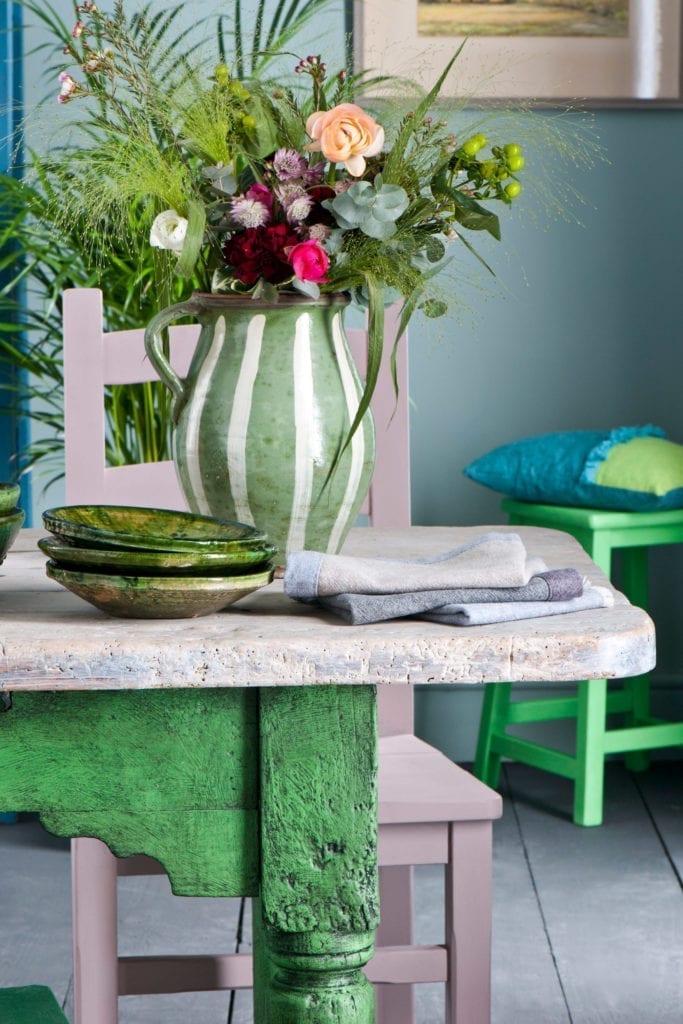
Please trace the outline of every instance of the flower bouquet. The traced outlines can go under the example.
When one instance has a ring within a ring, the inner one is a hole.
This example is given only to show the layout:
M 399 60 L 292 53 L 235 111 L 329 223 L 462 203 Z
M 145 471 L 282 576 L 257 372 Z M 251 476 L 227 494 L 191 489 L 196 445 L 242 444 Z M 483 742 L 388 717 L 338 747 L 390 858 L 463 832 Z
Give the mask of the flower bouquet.
M 148 246 L 158 251 L 160 272 L 167 280 L 180 277 L 206 293 L 238 293 L 274 303 L 283 292 L 311 296 L 343 292 L 369 308 L 369 351 L 366 384 L 349 439 L 370 404 L 382 356 L 384 304 L 403 301 L 397 343 L 416 308 L 433 317 L 446 313 L 446 304 L 433 289 L 433 279 L 448 260 L 448 249 L 461 244 L 477 256 L 467 235 L 480 230 L 500 238 L 499 221 L 488 202 L 512 203 L 520 191 L 518 176 L 525 162 L 518 144 L 491 145 L 480 132 L 456 138 L 432 109 L 457 52 L 429 92 L 401 112 L 394 97 L 374 110 L 363 99 L 369 76 L 343 69 L 332 75 L 318 54 L 293 61 L 290 83 L 238 75 L 226 59 L 193 61 L 192 52 L 157 54 L 152 32 L 140 39 L 140 17 L 128 18 L 120 0 L 109 15 L 87 0 L 76 8 L 78 18 L 64 52 L 70 62 L 60 75 L 59 103 L 88 103 L 85 142 L 74 157 L 81 162 L 80 210 L 91 216 L 94 229 L 105 219 L 139 251 Z

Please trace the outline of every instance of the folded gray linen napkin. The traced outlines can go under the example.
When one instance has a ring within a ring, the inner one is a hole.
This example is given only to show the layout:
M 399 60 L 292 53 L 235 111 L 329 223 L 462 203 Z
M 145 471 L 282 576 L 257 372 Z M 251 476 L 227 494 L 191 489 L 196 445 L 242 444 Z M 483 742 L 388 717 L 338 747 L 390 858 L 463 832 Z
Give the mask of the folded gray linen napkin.
M 528 584 L 533 576 L 546 571 L 547 567 L 540 558 L 529 556 L 518 534 L 489 532 L 440 555 L 414 560 L 331 555 L 312 551 L 298 551 L 288 553 L 284 578 L 285 592 L 291 597 L 304 601 L 314 601 L 326 596 L 343 593 L 360 594 L 394 594 L 476 587 L 519 587 Z
M 445 624 L 464 626 L 508 621 L 603 607 L 613 603 L 612 592 L 606 588 L 588 586 L 575 569 L 549 570 L 540 558 L 529 557 L 518 534 L 489 532 L 441 555 L 420 559 L 359 558 L 308 551 L 291 552 L 287 557 L 284 578 L 285 593 L 296 600 L 316 604 L 335 613 L 351 624 L 358 625 L 405 617 L 421 618 Z
M 464 624 L 468 614 L 461 611 L 465 604 L 470 611 L 469 617 L 478 617 L 478 612 L 471 613 L 472 606 L 487 608 L 492 605 L 523 603 L 525 607 L 534 604 L 553 602 L 564 603 L 580 596 L 584 590 L 583 577 L 572 568 L 548 571 L 535 576 L 523 587 L 456 588 L 445 590 L 382 594 L 355 594 L 347 593 L 318 597 L 317 603 L 339 615 L 351 624 L 362 624 L 409 616 L 427 617 L 426 612 L 440 616 L 438 621 L 448 621 L 448 616 L 455 616 L 454 624 Z
M 487 603 L 454 605 L 437 609 L 420 615 L 419 618 L 444 624 L 460 626 L 480 625 L 534 618 L 613 606 L 613 596 L 611 591 L 603 587 L 587 586 L 581 595 L 565 601 Z

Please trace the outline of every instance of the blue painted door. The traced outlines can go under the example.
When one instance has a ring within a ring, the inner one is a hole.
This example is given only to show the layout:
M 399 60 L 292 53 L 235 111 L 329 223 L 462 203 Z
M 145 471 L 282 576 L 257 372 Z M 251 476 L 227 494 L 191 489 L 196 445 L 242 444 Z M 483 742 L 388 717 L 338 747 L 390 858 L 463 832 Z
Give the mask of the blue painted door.
M 21 9 L 18 3 L 5 2 L 0 5 L 0 172 L 5 173 L 11 170 L 12 154 L 16 153 L 17 135 L 21 114 L 22 84 L 22 50 Z M 28 439 L 29 419 L 3 413 L 0 417 L 0 480 L 9 480 L 16 477 L 18 470 L 15 456 Z M 15 387 L 19 382 L 16 367 L 0 364 L 0 383 Z M 28 511 L 30 499 L 28 479 L 22 480 L 22 506 Z M 10 393 L 6 392 L 3 398 L 0 390 L 0 401 L 7 403 Z M 4 284 L 0 274 L 0 288 Z

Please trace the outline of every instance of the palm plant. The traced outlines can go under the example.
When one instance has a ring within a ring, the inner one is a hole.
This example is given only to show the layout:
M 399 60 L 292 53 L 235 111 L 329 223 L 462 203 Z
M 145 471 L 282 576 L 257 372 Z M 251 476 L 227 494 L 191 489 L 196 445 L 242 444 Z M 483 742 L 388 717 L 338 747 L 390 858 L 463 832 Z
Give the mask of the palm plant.
M 78 215 L 80 178 L 88 171 L 79 161 L 78 149 L 53 146 L 48 154 L 29 150 L 21 177 L 0 174 L 0 361 L 20 371 L 14 382 L 0 386 L 0 409 L 11 414 L 27 415 L 43 428 L 20 455 L 22 471 L 38 470 L 52 482 L 62 475 L 63 431 L 63 385 L 61 347 L 61 295 L 69 287 L 102 287 L 109 331 L 138 327 L 160 309 L 190 293 L 194 280 L 170 282 L 155 249 L 140 257 L 127 250 L 117 225 L 104 214 L 96 232 Z M 259 0 L 250 33 L 245 32 L 241 0 L 233 0 L 232 13 L 216 15 L 214 28 L 220 56 L 243 76 L 262 76 L 274 53 L 281 53 L 330 0 L 279 0 L 266 11 L 266 0 Z M 170 458 L 171 420 L 166 390 L 153 384 L 112 387 L 106 397 L 107 429 L 107 459 L 110 465 Z M 138 64 L 148 83 L 158 80 L 160 68 L 172 60 L 196 25 L 183 29 L 178 24 L 184 5 L 160 6 L 150 1 L 129 17 L 127 27 L 136 44 Z M 21 0 L 23 7 L 49 35 L 31 53 L 44 59 L 48 74 L 55 76 L 72 41 L 73 23 L 67 24 L 53 5 L 42 0 Z M 121 98 L 122 123 L 135 117 L 135 95 Z M 95 142 L 100 129 L 96 112 L 84 129 Z M 115 10 L 123 16 L 122 5 L 117 1 Z M 79 19 L 74 0 L 74 20 Z

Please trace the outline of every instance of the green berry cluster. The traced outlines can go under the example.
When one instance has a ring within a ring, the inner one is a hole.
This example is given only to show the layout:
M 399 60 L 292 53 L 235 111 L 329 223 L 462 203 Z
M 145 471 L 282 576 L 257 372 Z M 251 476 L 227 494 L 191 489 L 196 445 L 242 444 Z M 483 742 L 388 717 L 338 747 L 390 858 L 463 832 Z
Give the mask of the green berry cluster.
M 251 94 L 238 79 L 232 78 L 228 69 L 224 62 L 215 66 L 214 75 L 209 79 L 224 93 L 230 97 L 230 104 L 234 108 L 236 120 L 246 132 L 254 131 L 257 126 L 257 121 L 255 116 L 244 109 L 251 98 Z
M 483 133 L 477 133 L 469 138 L 456 150 L 451 159 L 450 166 L 459 186 L 467 190 L 477 199 L 498 198 L 509 203 L 521 193 L 521 186 L 514 176 L 525 167 L 525 162 L 520 145 L 516 143 L 509 143 L 502 146 L 493 146 L 489 157 L 480 160 L 478 153 L 488 145 L 488 139 Z

